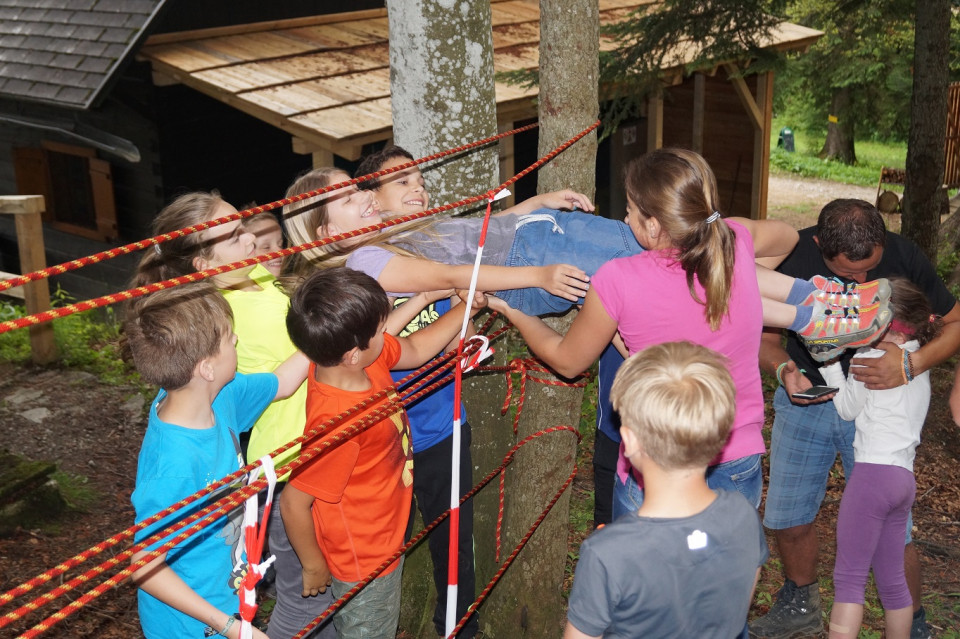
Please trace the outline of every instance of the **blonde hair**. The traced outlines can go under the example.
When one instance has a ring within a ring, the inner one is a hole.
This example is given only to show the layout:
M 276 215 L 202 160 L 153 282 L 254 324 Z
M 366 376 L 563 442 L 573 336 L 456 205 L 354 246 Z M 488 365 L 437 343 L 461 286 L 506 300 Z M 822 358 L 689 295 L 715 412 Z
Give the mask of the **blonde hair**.
M 613 406 L 620 414 L 623 425 L 636 435 L 645 454 L 661 467 L 670 470 L 705 467 L 717 456 L 727 441 L 735 416 L 735 386 L 723 356 L 705 347 L 687 342 L 670 342 L 649 347 L 628 358 L 620 368 L 611 387 L 610 395 Z
M 198 256 L 208 260 L 213 254 L 213 245 L 204 241 L 201 232 L 193 232 L 147 248 L 138 266 L 132 285 L 136 287 L 154 283 L 195 272 L 193 261 Z M 160 235 L 208 221 L 212 219 L 218 206 L 224 201 L 216 190 L 209 192 L 191 192 L 180 196 L 167 205 L 157 216 L 153 225 L 153 235 Z
M 412 256 L 411 252 L 390 244 L 388 240 L 400 234 L 423 229 L 433 224 L 429 219 L 394 226 L 380 233 L 370 233 L 348 248 L 339 247 L 336 243 L 304 250 L 292 256 L 290 270 L 294 275 L 306 275 L 315 267 L 332 267 L 344 265 L 349 254 L 360 246 L 374 244 L 401 255 Z M 292 247 L 320 240 L 317 230 L 329 223 L 327 194 L 322 194 L 283 207 L 283 225 Z M 310 170 L 298 176 L 286 191 L 286 198 L 323 188 L 345 180 L 336 179 L 338 173 L 350 177 L 342 168 L 324 167 Z
M 644 218 L 656 218 L 676 252 L 676 259 L 685 272 L 689 291 L 693 299 L 705 306 L 705 316 L 712 330 L 717 330 L 724 316 L 728 314 L 735 257 L 735 236 L 732 230 L 719 219 L 710 217 L 718 210 L 719 200 L 715 176 L 704 158 L 695 152 L 673 147 L 654 151 L 631 161 L 625 171 L 626 193 Z M 695 278 L 704 289 L 706 300 L 700 300 L 694 286 Z

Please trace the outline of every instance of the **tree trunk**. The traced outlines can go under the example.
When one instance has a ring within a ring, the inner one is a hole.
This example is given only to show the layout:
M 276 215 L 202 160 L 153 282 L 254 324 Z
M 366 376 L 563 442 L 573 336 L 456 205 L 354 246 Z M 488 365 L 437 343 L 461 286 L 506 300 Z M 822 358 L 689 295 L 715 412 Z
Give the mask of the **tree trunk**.
M 916 20 L 913 89 L 911 101 L 911 118 L 906 165 L 906 180 L 902 205 L 903 215 L 902 233 L 917 244 L 932 261 L 936 263 L 937 241 L 941 218 L 947 211 L 947 195 L 943 185 L 947 109 L 950 7 L 950 0 L 916 0 Z
M 391 91 L 395 142 L 418 157 L 496 134 L 497 128 L 493 68 L 493 49 L 490 1 L 471 2 L 469 11 L 461 11 L 459 5 L 441 0 L 395 0 L 388 3 L 390 43 Z M 429 171 L 427 177 L 434 202 L 447 202 L 485 191 L 497 183 L 498 167 L 497 146 L 466 154 Z
M 419 157 L 496 134 L 497 128 L 493 72 L 493 48 L 490 3 L 484 0 L 470 3 L 468 12 L 444 0 L 392 0 L 387 3 L 390 40 L 391 92 L 395 142 Z M 473 432 L 473 460 L 476 480 L 497 466 L 510 445 L 509 422 L 498 411 L 506 389 L 501 376 L 469 377 L 464 379 L 464 395 Z M 438 204 L 485 192 L 499 182 L 497 145 L 465 154 L 434 168 L 424 167 L 433 203 Z M 407 555 L 403 578 L 403 598 L 400 626 L 414 638 L 436 638 L 432 618 L 437 595 L 432 580 L 432 564 L 426 542 Z M 496 483 L 474 500 L 478 588 L 485 584 L 495 571 L 493 534 L 497 513 Z M 493 632 L 489 636 L 509 636 L 509 632 Z M 496 623 L 496 619 L 481 616 L 481 620 Z M 418 513 L 415 530 L 422 528 Z
M 833 159 L 849 165 L 856 163 L 853 119 L 849 117 L 851 108 L 851 89 L 847 87 L 842 87 L 834 90 L 831 102 L 830 118 L 828 122 L 827 135 L 824 145 L 818 156 L 822 159 Z
M 596 121 L 599 110 L 597 92 L 599 29 L 597 0 L 540 0 L 539 147 L 540 157 Z M 568 541 L 570 492 L 569 488 L 530 540 L 505 581 L 494 592 L 487 609 L 487 620 L 496 615 L 509 622 L 500 633 L 487 633 L 491 636 L 543 638 L 560 637 L 565 619 L 562 589 Z M 568 433 L 554 433 L 535 441 L 520 451 L 508 475 L 508 500 L 505 513 L 504 545 L 511 548 L 526 532 L 566 478 L 576 459 L 576 441 Z M 519 428 L 519 438 L 556 424 L 578 425 L 583 389 L 528 383 L 527 397 Z M 572 188 L 593 197 L 595 189 L 596 134 L 585 137 L 538 171 L 538 193 Z M 565 333 L 576 314 L 572 312 L 563 317 L 547 319 L 554 329 Z

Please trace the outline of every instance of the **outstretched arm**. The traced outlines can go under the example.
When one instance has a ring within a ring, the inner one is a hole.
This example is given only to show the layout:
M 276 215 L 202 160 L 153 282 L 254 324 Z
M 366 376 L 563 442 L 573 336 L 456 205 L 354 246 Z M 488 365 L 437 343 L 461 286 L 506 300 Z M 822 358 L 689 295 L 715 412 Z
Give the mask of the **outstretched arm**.
M 422 310 L 430 304 L 444 298 L 454 295 L 454 291 L 450 289 L 445 290 L 424 292 L 417 293 L 398 306 L 395 306 L 388 316 L 384 332 L 395 336 L 400 334 L 414 318 L 418 316 Z
M 278 379 L 278 388 L 275 399 L 283 399 L 291 396 L 301 385 L 304 381 L 308 372 L 310 363 L 308 358 L 304 354 L 298 350 L 276 368 L 274 372 Z
M 542 288 L 550 293 L 574 302 L 584 295 L 589 286 L 589 278 L 584 271 L 574 266 L 563 264 L 546 266 L 514 267 L 482 265 L 479 271 L 477 290 L 492 291 L 522 288 Z M 423 259 L 396 255 L 389 260 L 378 277 L 378 281 L 386 291 L 422 292 L 443 289 L 469 289 L 473 265 L 448 265 Z
M 529 198 L 497 214 L 502 215 L 508 214 L 521 215 L 526 214 L 541 208 L 572 210 L 576 208 L 589 212 L 594 211 L 594 205 L 586 195 L 567 189 L 559 191 L 542 194 Z
M 407 369 L 419 367 L 434 357 L 444 349 L 459 332 L 462 327 L 463 315 L 463 308 L 449 311 L 428 326 L 421 329 L 404 338 L 397 337 L 402 349 L 400 357 L 394 368 L 399 369 Z M 475 314 L 487 304 L 487 297 L 482 293 L 476 291 L 471 311 L 471 315 Z
M 798 232 L 787 223 L 776 220 L 755 220 L 739 217 L 731 217 L 730 219 L 744 226 L 751 235 L 754 245 L 755 256 L 757 263 L 771 269 L 775 268 L 792 252 L 798 241 L 799 237 Z
M 617 323 L 608 315 L 596 293 L 592 289 L 587 293 L 584 305 L 566 335 L 560 335 L 540 319 L 526 315 L 506 305 L 502 300 L 491 298 L 490 307 L 504 314 L 519 330 L 530 348 L 553 369 L 565 377 L 573 377 L 583 372 L 596 360 L 617 332 Z

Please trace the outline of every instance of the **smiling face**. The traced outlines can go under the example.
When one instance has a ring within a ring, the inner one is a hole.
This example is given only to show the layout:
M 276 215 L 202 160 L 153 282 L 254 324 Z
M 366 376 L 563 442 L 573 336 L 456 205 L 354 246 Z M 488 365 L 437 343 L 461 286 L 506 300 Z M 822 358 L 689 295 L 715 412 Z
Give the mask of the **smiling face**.
M 379 208 L 371 191 L 359 191 L 356 185 L 349 185 L 332 192 L 324 198 L 324 202 L 326 222 L 317 229 L 318 237 L 328 237 L 379 224 L 382 220 Z M 348 246 L 357 242 L 359 238 L 351 238 L 337 242 L 338 246 Z M 345 174 L 332 176 L 334 182 L 351 179 Z
M 380 187 L 375 194 L 381 210 L 389 217 L 411 214 L 421 212 L 427 209 L 429 205 L 429 194 L 426 190 L 422 174 L 416 166 L 403 171 L 385 176 L 380 179 Z M 388 169 L 408 163 L 409 159 L 398 157 L 387 161 L 379 170 Z

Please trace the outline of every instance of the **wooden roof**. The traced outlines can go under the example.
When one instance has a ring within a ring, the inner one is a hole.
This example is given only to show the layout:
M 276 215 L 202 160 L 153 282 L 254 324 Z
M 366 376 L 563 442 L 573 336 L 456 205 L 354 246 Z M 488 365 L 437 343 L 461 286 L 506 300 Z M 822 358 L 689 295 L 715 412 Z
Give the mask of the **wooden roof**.
M 112 75 L 137 46 L 165 0 L 0 0 L 0 95 L 16 99 L 42 102 L 74 108 L 87 108 L 100 98 Z
M 364 143 L 390 138 L 392 127 L 389 76 L 388 25 L 386 9 L 379 9 L 150 37 L 141 51 L 141 57 L 151 62 L 157 83 L 182 83 L 286 131 L 294 137 L 294 148 L 302 153 L 322 149 L 356 160 Z M 538 67 L 539 25 L 539 0 L 505 0 L 492 2 L 494 63 L 496 72 Z M 533 99 L 538 91 L 496 82 L 497 116 L 502 123 L 537 116 Z M 769 46 L 782 50 L 806 49 L 822 32 L 783 22 L 773 35 Z M 601 24 L 616 22 L 633 10 L 654 0 L 599 0 Z M 681 68 L 690 52 L 675 55 L 677 68 Z M 612 46 L 607 40 L 600 47 Z

